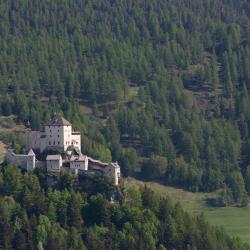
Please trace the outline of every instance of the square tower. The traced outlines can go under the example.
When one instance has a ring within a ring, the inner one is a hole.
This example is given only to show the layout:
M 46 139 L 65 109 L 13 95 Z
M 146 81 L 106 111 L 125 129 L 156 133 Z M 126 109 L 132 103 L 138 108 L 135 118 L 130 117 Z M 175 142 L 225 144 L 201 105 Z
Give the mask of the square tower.
M 69 146 L 70 146 L 72 142 L 72 137 L 71 139 L 72 133 L 72 124 L 64 118 L 58 114 L 56 114 L 49 122 L 45 127 L 46 141 L 46 145 L 48 149 L 63 149 L 63 151 L 66 151 Z

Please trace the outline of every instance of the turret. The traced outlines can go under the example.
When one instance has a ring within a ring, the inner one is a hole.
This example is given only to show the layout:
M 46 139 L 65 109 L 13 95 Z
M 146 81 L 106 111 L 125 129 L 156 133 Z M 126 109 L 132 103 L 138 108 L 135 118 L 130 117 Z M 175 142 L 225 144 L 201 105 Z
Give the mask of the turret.
M 35 169 L 35 162 L 36 160 L 34 151 L 31 149 L 30 150 L 27 156 L 27 164 L 26 168 L 27 166 L 27 171 L 31 171 Z

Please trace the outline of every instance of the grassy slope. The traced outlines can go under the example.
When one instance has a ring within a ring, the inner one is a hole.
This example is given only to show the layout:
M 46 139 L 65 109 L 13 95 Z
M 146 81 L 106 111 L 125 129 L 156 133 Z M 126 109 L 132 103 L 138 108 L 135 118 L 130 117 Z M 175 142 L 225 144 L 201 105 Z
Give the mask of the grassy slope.
M 6 152 L 7 146 L 8 148 L 7 144 L 11 143 L 11 138 L 14 136 L 20 134 L 18 135 L 23 135 L 25 131 L 25 127 L 24 125 L 16 124 L 16 120 L 15 122 L 16 117 L 13 115 L 9 116 L 0 116 L 0 164 L 4 159 L 4 157 Z M 22 138 L 19 136 L 19 140 L 18 138 L 17 141 L 18 143 Z
M 147 185 L 151 187 L 155 192 L 161 195 L 170 197 L 174 200 L 180 202 L 185 209 L 194 214 L 204 213 L 205 216 L 209 222 L 215 225 L 219 226 L 223 226 L 226 231 L 229 235 L 240 237 L 244 241 L 250 244 L 250 207 L 244 208 L 231 207 L 219 208 L 213 208 L 207 206 L 205 200 L 217 194 L 213 193 L 194 193 L 175 188 L 162 185 L 157 183 L 151 182 L 144 182 L 136 180 L 132 178 L 126 178 L 125 183 L 126 187 Z
M 2 163 L 3 162 L 6 150 L 6 145 L 2 142 L 0 140 L 0 163 Z

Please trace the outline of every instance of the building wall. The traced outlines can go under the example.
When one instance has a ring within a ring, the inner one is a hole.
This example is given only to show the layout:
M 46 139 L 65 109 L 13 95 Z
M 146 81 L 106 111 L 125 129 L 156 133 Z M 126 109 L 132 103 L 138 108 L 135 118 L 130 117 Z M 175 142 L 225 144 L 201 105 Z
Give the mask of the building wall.
M 27 170 L 27 163 L 28 155 L 18 154 L 16 154 L 12 151 L 14 150 L 8 150 L 6 154 L 6 159 L 7 163 L 14 166 L 18 166 L 25 170 Z
M 27 156 L 26 167 L 27 171 L 31 171 L 35 169 L 36 165 L 36 162 L 35 155 L 29 155 Z
M 72 161 L 74 162 L 70 162 L 70 168 L 75 169 L 84 169 L 84 161 Z
M 45 126 L 46 140 L 46 146 L 50 148 L 54 147 L 58 147 L 59 148 L 64 146 L 63 143 L 63 127 L 59 126 Z
M 45 132 L 33 131 L 29 130 L 26 134 L 26 149 L 28 150 L 32 148 L 33 149 L 39 149 L 42 153 L 46 148 L 47 147 L 51 149 L 55 148 L 58 149 L 63 149 L 65 152 L 69 146 L 72 145 L 75 147 L 78 147 L 81 151 L 81 137 L 80 133 L 73 133 L 72 135 L 72 126 L 45 126 Z
M 60 171 L 62 164 L 62 160 L 60 157 L 60 160 L 48 160 L 46 161 L 47 171 L 50 172 L 60 172 Z
M 46 149 L 47 145 L 47 138 L 45 137 L 41 138 L 40 139 L 40 152 L 42 152 Z M 45 132 L 44 135 L 46 136 Z
M 70 145 L 71 145 L 72 141 L 72 127 L 70 126 L 63 126 L 64 136 L 63 140 L 65 141 L 63 141 L 64 145 L 64 150 L 65 152 Z
M 70 168 L 73 169 L 78 169 L 87 171 L 88 169 L 86 166 L 86 161 L 71 161 L 70 164 Z
M 88 170 L 88 164 L 89 166 L 88 158 L 89 157 L 85 156 L 85 170 Z
M 113 185 L 119 185 L 120 179 L 121 178 L 120 167 L 117 163 L 111 163 L 111 164 L 104 168 L 104 173 L 105 175 Z
M 26 149 L 28 150 L 32 148 L 33 149 L 40 149 L 40 140 L 41 132 L 37 131 L 33 131 L 29 130 L 26 133 Z
M 25 146 L 27 151 L 32 148 L 32 149 L 39 150 L 40 150 L 40 152 L 44 151 L 47 145 L 46 140 L 46 136 L 45 132 L 36 131 L 32 131 L 30 130 L 26 132 L 26 146 Z
M 78 147 L 80 150 L 81 152 L 81 137 L 80 133 L 78 134 L 72 134 L 71 137 L 71 143 L 74 147 Z
M 45 127 L 46 139 L 47 137 L 46 142 L 47 147 L 52 148 L 54 147 L 59 148 L 63 148 L 64 152 L 71 144 L 71 139 L 72 127 L 70 126 L 47 126 Z

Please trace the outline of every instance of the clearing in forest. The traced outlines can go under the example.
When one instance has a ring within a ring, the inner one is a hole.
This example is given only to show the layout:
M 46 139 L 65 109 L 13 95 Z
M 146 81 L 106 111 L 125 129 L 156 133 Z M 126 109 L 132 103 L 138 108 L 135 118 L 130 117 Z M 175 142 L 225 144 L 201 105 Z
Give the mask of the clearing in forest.
M 203 213 L 206 219 L 212 224 L 218 226 L 222 226 L 229 235 L 233 237 L 239 237 L 243 241 L 250 244 L 250 207 L 243 207 L 245 208 L 231 206 L 227 207 L 211 207 L 207 205 L 206 200 L 209 198 L 213 198 L 217 193 L 204 193 L 200 192 L 194 193 L 186 191 L 182 189 L 166 186 L 162 184 L 154 182 L 146 182 L 137 180 L 130 177 L 125 179 L 125 186 L 126 188 L 138 186 L 142 186 L 146 185 L 156 192 L 159 195 L 171 197 L 175 202 L 180 202 L 184 209 L 196 215 L 202 213 Z

